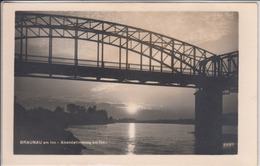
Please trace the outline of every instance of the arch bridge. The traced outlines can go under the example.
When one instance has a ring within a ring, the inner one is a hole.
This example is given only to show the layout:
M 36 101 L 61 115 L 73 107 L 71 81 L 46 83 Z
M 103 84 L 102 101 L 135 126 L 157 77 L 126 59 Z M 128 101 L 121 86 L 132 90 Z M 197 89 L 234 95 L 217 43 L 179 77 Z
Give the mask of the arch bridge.
M 89 80 L 94 77 L 99 81 L 110 81 L 130 83 L 188 87 L 194 87 L 201 88 L 216 82 L 225 90 L 237 90 L 237 85 L 235 84 L 238 71 L 238 52 L 234 52 L 219 56 L 210 52 L 195 46 L 167 36 L 157 33 L 125 25 L 98 20 L 74 17 L 55 15 L 17 12 L 15 25 L 16 33 L 15 39 L 20 41 L 20 45 L 19 52 L 16 52 L 17 75 L 30 76 L 37 74 L 50 74 L 46 77 L 66 76 L 65 78 Z M 56 57 L 53 54 L 53 41 L 56 37 L 62 39 L 66 38 L 74 40 L 74 53 L 70 58 Z M 33 55 L 27 53 L 31 52 L 27 41 L 34 38 L 44 38 L 48 39 L 48 55 Z M 96 59 L 88 59 L 88 51 L 81 60 L 79 57 L 79 40 L 96 43 Z M 107 45 L 118 48 L 118 52 L 117 59 L 113 61 L 105 61 L 106 57 L 111 56 L 105 52 L 105 45 Z M 135 63 L 128 62 L 130 58 L 135 58 Z
M 196 138 L 203 141 L 205 138 L 214 142 L 213 138 L 219 138 L 222 130 L 219 121 L 222 114 L 222 98 L 223 92 L 228 91 L 237 92 L 238 86 L 238 51 L 219 55 L 210 52 L 196 46 L 162 34 L 126 25 L 105 21 L 86 18 L 58 15 L 34 13 L 22 12 L 17 12 L 15 22 L 15 38 L 16 42 L 15 65 L 15 76 L 58 78 L 67 79 L 99 81 L 140 84 L 185 87 L 191 87 L 199 89 L 195 94 L 196 98 L 195 119 L 196 117 Z M 53 51 L 54 47 L 53 40 L 58 38 L 61 39 L 71 39 L 73 42 L 73 53 L 70 58 L 61 56 L 57 57 Z M 41 55 L 30 54 L 30 47 L 28 43 L 32 39 L 38 39 L 44 38 L 48 47 L 47 54 Z M 79 41 L 90 42 L 95 43 L 95 59 L 89 59 L 91 52 L 86 52 L 81 59 L 79 56 Z M 211 143 L 202 146 L 198 146 L 203 152 L 207 151 L 203 146 L 212 149 L 220 150 L 219 144 L 215 140 L 216 147 Z M 108 50 L 108 46 L 117 49 L 116 53 Z M 113 61 L 107 60 L 109 56 L 114 56 Z

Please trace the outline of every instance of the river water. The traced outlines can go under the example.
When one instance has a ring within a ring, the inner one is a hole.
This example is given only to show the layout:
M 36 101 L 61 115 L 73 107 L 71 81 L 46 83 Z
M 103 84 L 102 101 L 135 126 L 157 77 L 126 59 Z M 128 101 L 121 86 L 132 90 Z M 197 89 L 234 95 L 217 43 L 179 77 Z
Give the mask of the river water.
M 114 123 L 116 124 L 100 125 L 72 126 L 68 130 L 72 132 L 74 136 L 84 143 L 83 145 L 87 147 L 87 149 L 82 151 L 82 154 L 129 154 L 127 155 L 136 154 L 194 154 L 194 149 L 195 137 L 193 133 L 195 128 L 194 125 L 174 124 L 164 124 L 142 123 Z M 223 134 L 237 134 L 237 127 L 233 126 L 223 126 Z

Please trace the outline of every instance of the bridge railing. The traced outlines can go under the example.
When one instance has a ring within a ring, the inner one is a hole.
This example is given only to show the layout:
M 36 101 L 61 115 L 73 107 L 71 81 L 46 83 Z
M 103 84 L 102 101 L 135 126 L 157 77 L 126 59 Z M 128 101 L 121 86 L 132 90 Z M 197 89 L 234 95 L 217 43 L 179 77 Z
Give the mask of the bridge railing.
M 29 62 L 43 63 L 54 64 L 66 65 L 73 66 L 93 67 L 97 68 L 112 69 L 126 70 L 145 71 L 150 71 L 150 65 L 129 63 L 128 64 L 108 61 L 104 61 L 104 62 L 92 60 L 81 59 L 77 59 L 77 62 L 75 62 L 75 59 L 71 58 L 55 57 L 49 58 L 49 56 L 29 55 L 27 55 L 15 54 L 15 57 L 16 61 L 24 63 Z M 151 72 L 164 73 L 172 73 L 172 71 L 168 67 L 164 67 L 159 65 L 152 65 L 151 68 Z M 192 74 L 192 70 L 188 69 L 183 70 L 182 74 Z M 180 69 L 178 68 L 176 67 L 176 69 Z

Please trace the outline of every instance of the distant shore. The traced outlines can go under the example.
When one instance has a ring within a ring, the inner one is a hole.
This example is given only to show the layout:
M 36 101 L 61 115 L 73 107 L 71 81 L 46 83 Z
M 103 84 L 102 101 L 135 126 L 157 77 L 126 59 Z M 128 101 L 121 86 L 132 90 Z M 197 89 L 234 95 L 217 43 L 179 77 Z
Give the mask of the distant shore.
M 113 120 L 117 123 L 148 123 L 165 124 L 187 124 L 194 125 L 195 123 L 195 119 L 166 119 L 148 120 L 139 120 L 132 118 L 124 118 L 120 119 L 115 119 Z M 238 126 L 238 123 L 236 115 L 230 114 L 224 114 L 223 116 L 222 125 Z

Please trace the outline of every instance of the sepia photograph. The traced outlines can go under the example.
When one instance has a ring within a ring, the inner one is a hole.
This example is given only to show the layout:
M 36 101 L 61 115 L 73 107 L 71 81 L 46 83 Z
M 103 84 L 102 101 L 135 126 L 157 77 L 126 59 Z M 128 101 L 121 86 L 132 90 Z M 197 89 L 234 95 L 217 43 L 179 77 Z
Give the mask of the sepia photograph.
M 3 164 L 22 165 L 55 165 L 76 165 L 80 164 L 89 165 L 179 165 L 239 165 L 256 163 L 257 113 L 256 105 L 257 51 L 257 7 L 251 3 L 99 3 L 5 3 L 3 7 L 3 19 L 2 38 L 3 44 L 2 55 L 2 122 L 2 154 Z
M 238 12 L 232 12 L 21 12 L 17 11 L 15 17 L 15 87 L 14 110 L 14 154 L 185 154 L 237 154 L 238 98 Z

